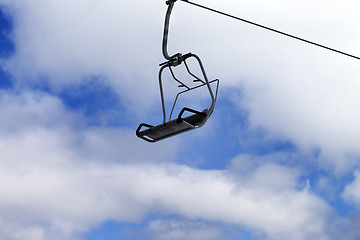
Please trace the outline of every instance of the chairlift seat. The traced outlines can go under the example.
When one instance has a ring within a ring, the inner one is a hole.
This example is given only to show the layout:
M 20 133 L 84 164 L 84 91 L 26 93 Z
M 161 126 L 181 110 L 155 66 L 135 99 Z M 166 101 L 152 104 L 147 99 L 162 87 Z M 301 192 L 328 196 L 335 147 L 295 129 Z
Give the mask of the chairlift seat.
M 163 55 L 166 60 L 167 61 L 160 64 L 159 76 L 159 85 L 163 116 L 162 124 L 155 126 L 143 123 L 140 124 L 136 131 L 136 135 L 140 138 L 149 142 L 156 142 L 163 139 L 203 126 L 212 113 L 214 109 L 218 91 L 219 81 L 218 79 L 209 82 L 203 65 L 199 57 L 192 53 L 183 54 L 181 53 L 177 53 L 172 56 L 168 54 L 167 47 L 170 17 L 174 4 L 177 0 L 170 0 L 165 2 L 168 6 L 168 9 L 166 13 L 164 29 L 162 49 Z M 188 108 L 183 108 L 179 114 L 177 119 L 173 119 L 172 116 L 178 97 L 182 94 L 196 89 L 205 86 L 207 87 L 211 100 L 211 106 L 201 112 Z M 165 102 L 162 79 L 162 74 L 164 69 L 168 69 L 174 81 L 178 83 L 180 88 L 185 89 L 180 91 L 176 96 L 169 116 L 167 116 Z M 171 69 L 183 64 L 185 66 L 187 73 L 193 78 L 193 82 L 198 84 L 192 87 L 185 83 L 175 76 L 174 71 Z M 192 58 L 196 60 L 201 71 L 202 77 L 195 75 L 190 69 L 186 61 L 190 58 Z M 216 93 L 215 96 L 210 85 L 210 83 L 217 82 L 216 89 Z M 189 112 L 193 115 L 188 115 L 182 117 L 185 111 Z
M 171 120 L 156 126 L 152 126 L 148 124 L 142 123 L 139 126 L 136 132 L 137 136 L 149 142 L 156 142 L 163 139 L 200 127 L 204 125 L 208 118 L 211 113 L 210 113 L 209 109 L 206 109 L 201 112 L 185 107 L 181 111 L 177 119 Z M 191 112 L 193 114 L 183 118 L 182 116 L 185 111 Z M 144 130 L 140 130 L 144 127 L 148 128 Z

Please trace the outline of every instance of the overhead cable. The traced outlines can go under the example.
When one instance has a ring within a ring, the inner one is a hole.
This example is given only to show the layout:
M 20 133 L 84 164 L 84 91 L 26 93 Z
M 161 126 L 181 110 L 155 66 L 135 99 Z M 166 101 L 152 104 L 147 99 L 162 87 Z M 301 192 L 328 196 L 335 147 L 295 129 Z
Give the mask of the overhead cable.
M 323 48 L 327 50 L 331 51 L 350 57 L 360 60 L 360 57 L 332 48 L 304 39 L 278 30 L 247 20 L 221 11 L 204 6 L 187 0 L 179 0 L 185 2 L 198 7 L 223 15 L 227 17 L 235 19 L 255 26 L 274 32 L 294 39 Z

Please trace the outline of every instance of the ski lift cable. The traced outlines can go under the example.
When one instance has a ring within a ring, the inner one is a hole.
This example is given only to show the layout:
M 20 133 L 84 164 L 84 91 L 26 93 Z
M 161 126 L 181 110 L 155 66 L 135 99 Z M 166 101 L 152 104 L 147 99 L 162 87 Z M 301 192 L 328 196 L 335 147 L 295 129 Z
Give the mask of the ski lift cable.
M 198 7 L 202 8 L 206 10 L 211 11 L 224 16 L 253 25 L 273 32 L 292 38 L 315 46 L 344 55 L 353 58 L 360 60 L 360 57 L 332 48 L 326 46 L 309 40 L 292 35 L 288 33 L 283 32 L 257 23 L 238 17 L 221 11 L 196 3 L 186 0 L 179 0 L 181 1 L 192 5 Z

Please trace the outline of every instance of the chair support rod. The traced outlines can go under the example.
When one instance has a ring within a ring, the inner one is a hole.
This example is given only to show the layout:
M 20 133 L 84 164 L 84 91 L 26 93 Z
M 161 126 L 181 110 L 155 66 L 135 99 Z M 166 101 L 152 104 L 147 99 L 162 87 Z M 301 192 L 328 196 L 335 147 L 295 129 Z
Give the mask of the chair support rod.
M 171 56 L 168 53 L 167 48 L 168 42 L 168 38 L 169 28 L 170 18 L 174 4 L 177 1 L 175 0 L 168 0 L 170 1 L 166 1 L 166 3 L 168 6 L 168 7 L 165 19 L 164 30 L 163 37 L 162 50 L 164 58 L 170 61 L 173 60 L 179 60 L 180 57 L 181 59 L 181 54 L 179 53 L 177 53 Z

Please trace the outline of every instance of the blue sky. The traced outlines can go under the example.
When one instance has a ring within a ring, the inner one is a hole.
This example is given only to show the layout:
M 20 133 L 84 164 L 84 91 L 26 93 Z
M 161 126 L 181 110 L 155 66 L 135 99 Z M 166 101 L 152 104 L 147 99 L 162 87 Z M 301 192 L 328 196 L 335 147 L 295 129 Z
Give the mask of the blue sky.
M 162 119 L 157 78 L 160 63 L 164 61 L 161 52 L 163 24 L 166 8 L 165 1 L 95 0 L 60 1 L 52 0 L 0 0 L 0 239 L 8 240 L 25 239 L 36 240 L 55 239 L 84 240 L 143 240 L 208 240 L 221 239 L 238 240 L 325 239 L 359 239 L 360 193 L 360 74 L 359 61 L 289 39 L 193 7 L 180 1 L 175 4 L 169 38 L 169 52 L 193 52 L 200 56 L 211 79 L 220 78 L 220 90 L 214 113 L 204 127 L 154 144 L 146 143 L 134 135 L 139 123 L 159 124 Z M 359 2 L 354 0 L 337 2 L 289 1 L 200 1 L 196 2 L 360 56 L 360 31 L 354 23 L 359 22 Z M 195 104 L 205 102 L 206 98 L 199 94 L 191 96 L 190 101 Z

